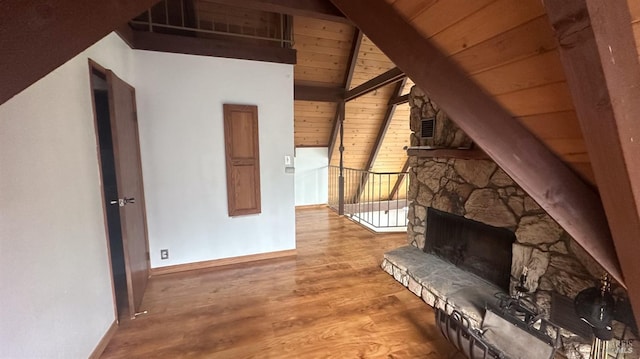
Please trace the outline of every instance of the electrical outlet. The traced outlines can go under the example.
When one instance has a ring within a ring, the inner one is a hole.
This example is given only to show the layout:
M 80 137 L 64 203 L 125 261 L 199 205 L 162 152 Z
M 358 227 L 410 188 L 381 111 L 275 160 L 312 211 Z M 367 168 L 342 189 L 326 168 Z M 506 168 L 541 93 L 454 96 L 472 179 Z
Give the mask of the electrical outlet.
M 161 249 L 160 254 L 162 260 L 165 260 L 169 258 L 169 254 L 168 249 Z

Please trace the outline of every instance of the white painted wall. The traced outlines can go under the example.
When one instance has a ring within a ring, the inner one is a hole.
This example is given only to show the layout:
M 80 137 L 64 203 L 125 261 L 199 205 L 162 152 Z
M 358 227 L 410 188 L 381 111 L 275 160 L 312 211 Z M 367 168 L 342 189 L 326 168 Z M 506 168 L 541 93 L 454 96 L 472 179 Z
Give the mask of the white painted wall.
M 141 149 L 152 267 L 157 267 L 291 249 L 295 247 L 294 176 L 284 172 L 284 155 L 293 156 L 293 66 L 280 64 L 135 50 L 136 80 Z M 223 103 L 258 105 L 262 207 L 262 214 L 229 218 L 227 212 L 223 111 Z M 160 260 L 160 249 L 169 249 L 169 260 Z
M 327 147 L 315 147 L 311 148 L 296 148 L 295 167 L 295 206 L 323 204 L 328 203 L 328 151 Z
M 0 358 L 87 358 L 115 319 L 102 206 L 87 57 L 111 68 L 121 77 L 134 84 L 130 49 L 113 33 L 60 67 L 7 102 L 0 106 Z

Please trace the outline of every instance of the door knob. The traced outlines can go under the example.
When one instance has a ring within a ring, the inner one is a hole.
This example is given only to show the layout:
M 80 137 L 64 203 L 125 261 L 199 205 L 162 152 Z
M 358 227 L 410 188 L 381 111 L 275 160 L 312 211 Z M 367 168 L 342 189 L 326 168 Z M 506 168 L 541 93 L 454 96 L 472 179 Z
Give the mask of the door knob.
M 132 198 L 126 198 L 126 197 L 124 198 L 115 200 L 111 200 L 110 203 L 112 205 L 118 204 L 120 207 L 124 207 L 126 204 L 131 203 L 135 203 L 135 198 L 131 197 Z

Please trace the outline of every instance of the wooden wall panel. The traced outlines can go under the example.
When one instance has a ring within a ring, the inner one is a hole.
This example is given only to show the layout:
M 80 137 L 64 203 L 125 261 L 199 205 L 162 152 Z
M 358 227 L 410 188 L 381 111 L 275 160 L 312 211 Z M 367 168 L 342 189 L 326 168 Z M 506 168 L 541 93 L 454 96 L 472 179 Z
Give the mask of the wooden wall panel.
M 336 109 L 337 104 L 326 102 L 294 101 L 294 141 L 295 147 L 321 147 L 328 146 L 327 142 L 332 128 L 332 124 Z

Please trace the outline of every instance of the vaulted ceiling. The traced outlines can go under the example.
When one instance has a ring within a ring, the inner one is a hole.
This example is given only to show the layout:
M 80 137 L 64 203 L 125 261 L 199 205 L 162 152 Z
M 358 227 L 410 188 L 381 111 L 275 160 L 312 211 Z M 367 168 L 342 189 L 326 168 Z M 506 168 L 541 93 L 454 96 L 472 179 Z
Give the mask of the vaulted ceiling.
M 636 265 L 640 240 L 640 162 L 634 156 L 640 152 L 640 92 L 640 68 L 637 49 L 640 37 L 640 2 L 596 0 L 450 0 L 446 1 L 398 0 L 208 0 L 213 3 L 293 15 L 293 48 L 297 50 L 296 81 L 295 122 L 295 146 L 329 146 L 332 164 L 336 162 L 336 123 L 339 113 L 338 100 L 374 78 L 393 72 L 396 65 L 430 95 L 472 139 L 544 207 L 586 250 L 627 287 L 638 318 L 640 314 L 640 266 Z M 32 0 L 0 3 L 0 46 L 2 52 L 0 104 L 113 30 L 117 29 L 152 5 L 154 0 L 131 2 L 85 1 L 81 9 L 71 0 L 43 4 Z M 389 102 L 408 91 L 412 80 L 395 80 L 345 104 L 345 165 L 349 167 L 399 171 L 407 159 L 402 147 L 408 143 L 407 104 L 397 105 L 390 111 Z M 197 41 L 210 41 L 205 55 L 236 56 L 252 59 L 266 55 L 274 61 L 295 62 L 295 54 L 289 49 L 272 48 L 257 54 L 251 51 L 253 43 L 226 45 L 213 34 L 205 39 L 191 39 L 188 48 L 202 50 Z M 135 48 L 158 47 L 176 50 L 173 37 L 150 38 L 135 32 L 128 40 Z M 282 26 L 290 23 L 280 16 Z

